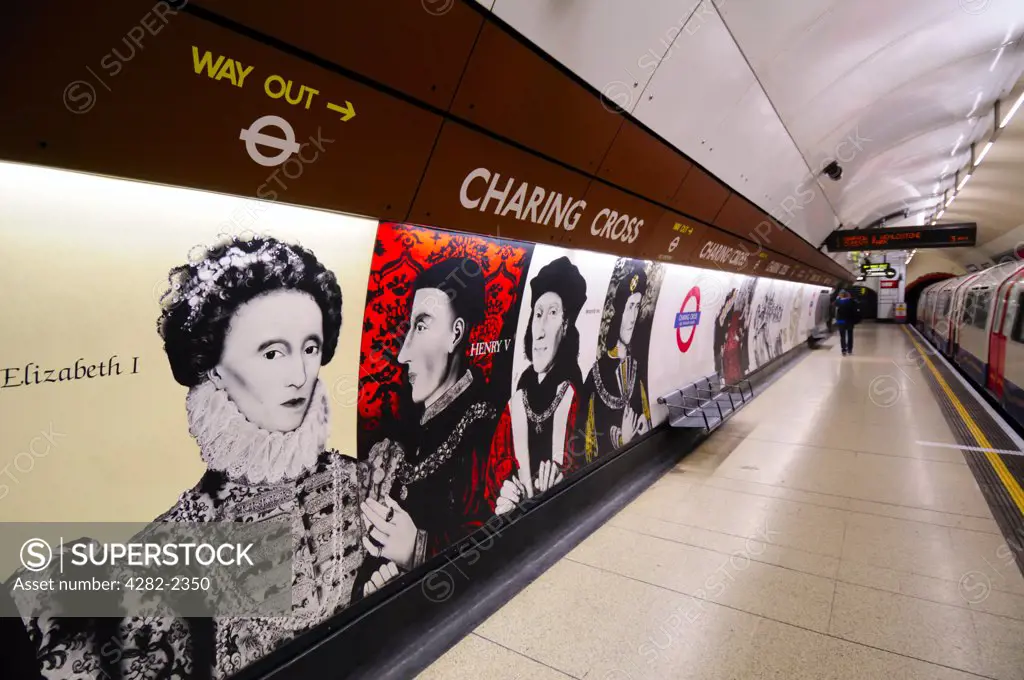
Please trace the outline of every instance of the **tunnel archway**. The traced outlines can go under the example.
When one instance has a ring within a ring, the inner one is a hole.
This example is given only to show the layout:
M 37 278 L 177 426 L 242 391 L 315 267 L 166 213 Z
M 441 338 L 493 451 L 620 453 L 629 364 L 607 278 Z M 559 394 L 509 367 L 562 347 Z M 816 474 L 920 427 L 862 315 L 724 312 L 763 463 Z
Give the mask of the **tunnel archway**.
M 858 305 L 862 319 L 877 319 L 878 295 L 876 291 L 871 288 L 864 286 L 857 286 L 849 289 Z
M 928 274 L 922 275 L 906 286 L 904 299 L 907 307 L 907 323 L 912 325 L 916 324 L 918 303 L 922 291 L 930 284 L 943 280 L 954 277 L 954 274 L 947 272 L 934 272 Z

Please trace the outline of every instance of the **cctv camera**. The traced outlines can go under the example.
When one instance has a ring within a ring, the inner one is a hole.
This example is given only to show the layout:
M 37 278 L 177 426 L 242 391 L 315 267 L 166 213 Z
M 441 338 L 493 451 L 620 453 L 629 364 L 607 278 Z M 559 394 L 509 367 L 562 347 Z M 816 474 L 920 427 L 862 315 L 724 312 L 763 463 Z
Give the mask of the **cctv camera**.
M 835 161 L 833 161 L 824 167 L 823 172 L 825 174 L 834 181 L 839 181 L 842 177 L 843 171 L 840 165 Z

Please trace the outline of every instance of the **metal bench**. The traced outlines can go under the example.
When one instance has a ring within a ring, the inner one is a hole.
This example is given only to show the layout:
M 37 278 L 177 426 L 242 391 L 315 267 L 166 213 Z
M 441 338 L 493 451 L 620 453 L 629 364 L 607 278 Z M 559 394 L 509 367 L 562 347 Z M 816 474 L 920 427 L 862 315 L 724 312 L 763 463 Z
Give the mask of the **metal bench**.
M 715 429 L 753 398 L 753 391 L 749 380 L 744 379 L 734 384 L 725 384 L 718 374 L 712 374 L 680 389 L 674 391 L 657 399 L 658 403 L 667 407 L 669 411 L 669 422 L 672 427 L 687 428 L 698 428 L 709 432 Z

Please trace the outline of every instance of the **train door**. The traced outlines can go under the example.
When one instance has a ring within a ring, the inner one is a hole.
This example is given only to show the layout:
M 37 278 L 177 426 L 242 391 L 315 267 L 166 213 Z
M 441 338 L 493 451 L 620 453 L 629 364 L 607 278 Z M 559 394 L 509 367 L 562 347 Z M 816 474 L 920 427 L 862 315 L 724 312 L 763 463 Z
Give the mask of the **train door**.
M 942 341 L 948 335 L 939 333 L 940 323 L 944 323 L 950 313 L 952 293 L 958 282 L 955 278 L 934 285 L 927 290 L 928 297 L 923 324 L 922 332 L 933 344 L 940 345 Z
M 947 320 L 951 313 L 952 299 L 956 284 L 944 285 L 935 293 L 933 307 L 929 327 L 929 335 L 933 343 L 940 345 L 948 336 L 948 332 L 944 333 L 940 333 L 941 328 L 948 328 Z
M 989 339 L 986 386 L 996 397 L 1002 400 L 1004 392 L 1004 382 L 1007 335 L 1007 318 L 1011 305 L 1016 305 L 1016 298 L 1011 300 L 1011 293 L 1015 288 L 1015 284 L 1024 272 L 1024 267 L 1018 267 L 1016 271 L 999 284 L 996 289 Z M 1010 323 L 1012 324 L 1016 313 L 1011 316 Z
M 1024 306 L 1024 279 L 1018 279 L 1013 285 L 1009 293 L 1006 318 L 1004 322 L 1003 330 L 1007 340 L 1003 348 L 1004 352 L 999 380 L 1002 389 L 1001 402 L 1005 409 L 1019 422 L 1024 422 Z
M 958 329 L 963 320 L 964 301 L 969 284 L 978 276 L 975 274 L 961 279 L 951 292 L 948 309 L 944 319 L 937 325 L 936 329 L 940 337 L 940 350 L 948 356 L 955 357 L 958 346 Z
M 986 381 L 989 331 L 995 287 L 982 280 L 967 289 L 958 322 L 954 325 L 955 345 L 954 357 L 957 364 L 979 385 L 984 385 Z
M 930 315 L 934 300 L 934 289 L 938 287 L 937 284 L 926 288 L 921 294 L 915 324 L 919 331 L 926 334 L 928 326 L 928 319 Z

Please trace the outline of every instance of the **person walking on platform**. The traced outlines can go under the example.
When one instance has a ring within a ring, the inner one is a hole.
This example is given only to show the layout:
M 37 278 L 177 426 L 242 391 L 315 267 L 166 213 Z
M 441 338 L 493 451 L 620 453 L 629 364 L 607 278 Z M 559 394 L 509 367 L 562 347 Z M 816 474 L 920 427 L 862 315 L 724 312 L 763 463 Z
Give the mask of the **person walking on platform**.
M 853 328 L 860 320 L 860 312 L 857 304 L 848 291 L 844 290 L 839 293 L 836 302 L 835 322 L 839 331 L 843 357 L 853 353 Z

